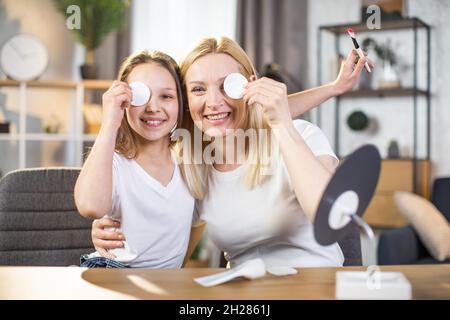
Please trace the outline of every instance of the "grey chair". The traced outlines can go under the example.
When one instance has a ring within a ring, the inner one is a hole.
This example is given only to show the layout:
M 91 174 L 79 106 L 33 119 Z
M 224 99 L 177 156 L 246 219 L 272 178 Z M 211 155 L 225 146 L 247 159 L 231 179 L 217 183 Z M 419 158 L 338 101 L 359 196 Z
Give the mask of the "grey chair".
M 32 169 L 16 170 L 5 175 L 0 181 L 0 265 L 60 266 L 78 265 L 80 255 L 94 251 L 90 236 L 91 226 L 91 221 L 83 217 L 78 213 L 74 202 L 73 193 L 75 182 L 80 172 L 79 168 L 38 168 Z

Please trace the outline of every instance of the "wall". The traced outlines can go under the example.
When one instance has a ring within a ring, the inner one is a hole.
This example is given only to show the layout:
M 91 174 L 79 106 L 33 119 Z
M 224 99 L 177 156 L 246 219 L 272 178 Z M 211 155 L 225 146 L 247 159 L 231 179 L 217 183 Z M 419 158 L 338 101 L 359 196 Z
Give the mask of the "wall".
M 450 164 L 448 152 L 448 145 L 450 145 L 450 91 L 448 87 L 450 82 L 450 56 L 446 53 L 450 52 L 450 42 L 448 41 L 450 33 L 450 21 L 449 17 L 450 9 L 450 1 L 444 0 L 434 0 L 430 1 L 420 0 L 410 1 L 410 15 L 419 17 L 425 22 L 432 26 L 431 47 L 431 79 L 432 95 L 431 136 L 432 140 L 431 147 L 431 155 L 434 165 L 433 172 L 434 176 L 439 176 L 450 175 Z
M 49 57 L 49 63 L 46 71 L 41 79 L 60 79 L 71 78 L 73 71 L 73 45 L 65 26 L 63 18 L 52 8 L 53 4 L 51 0 L 39 1 L 23 1 L 5 0 L 0 3 L 0 43 L 3 43 L 15 34 L 22 33 L 32 34 L 40 39 L 48 49 Z M 70 97 L 70 92 L 66 91 L 34 90 L 29 90 L 27 98 L 29 115 L 27 122 L 31 132 L 42 132 L 42 127 L 52 118 L 57 118 L 62 123 L 64 132 L 70 129 L 66 127 L 68 112 L 67 101 Z M 59 143 L 46 143 L 42 144 L 34 142 L 27 144 L 27 150 L 30 156 L 27 160 L 27 166 L 36 166 L 41 162 L 51 164 L 55 158 L 61 159 L 61 151 L 65 152 Z M 18 89 L 8 88 L 2 88 L 0 94 L 4 95 L 4 103 L 2 107 L 7 119 L 13 122 L 12 131 L 18 131 L 18 112 L 19 108 Z M 0 168 L 4 173 L 17 167 L 17 142 L 10 142 L 1 141 L 0 146 L 3 155 L 0 164 Z
M 71 78 L 73 70 L 72 66 L 74 54 L 73 46 L 73 42 L 68 31 L 65 26 L 65 19 L 54 8 L 53 0 L 32 1 L 34 0 L 3 0 L 0 5 L 1 26 L 0 39 L 0 43 L 2 43 L 12 36 L 19 32 L 31 34 L 37 36 L 45 45 L 48 48 L 50 59 L 48 67 L 42 79 Z
M 66 27 L 64 16 L 56 10 L 53 0 L 1 0 L 0 5 L 0 45 L 17 33 L 26 33 L 38 37 L 48 49 L 49 61 L 47 69 L 40 79 L 45 80 L 80 80 L 79 67 L 84 61 L 84 49 L 80 44 L 75 44 L 71 33 Z M 75 90 L 30 89 L 27 98 L 28 105 L 27 132 L 36 133 L 42 133 L 45 125 L 52 121 L 59 122 L 61 126 L 60 133 L 70 133 L 74 130 L 71 112 L 75 102 Z M 73 165 L 73 162 L 65 161 L 68 156 L 73 154 L 73 145 L 66 145 L 56 142 L 35 142 L 27 144 L 27 167 L 38 166 L 65 165 Z M 0 105 L 8 120 L 13 122 L 12 130 L 18 132 L 18 113 L 19 107 L 18 90 L 14 88 L 2 88 L 0 92 Z M 17 167 L 17 143 L 0 141 L 0 151 L 2 155 L 0 162 L 0 169 L 5 173 Z M 110 54 L 111 50 L 107 48 L 115 44 L 112 34 L 99 49 L 96 59 L 109 63 L 116 57 Z M 100 68 L 100 77 L 111 78 L 113 75 L 108 68 Z M 0 69 L 0 77 L 5 77 Z M 105 66 L 105 62 L 99 66 Z

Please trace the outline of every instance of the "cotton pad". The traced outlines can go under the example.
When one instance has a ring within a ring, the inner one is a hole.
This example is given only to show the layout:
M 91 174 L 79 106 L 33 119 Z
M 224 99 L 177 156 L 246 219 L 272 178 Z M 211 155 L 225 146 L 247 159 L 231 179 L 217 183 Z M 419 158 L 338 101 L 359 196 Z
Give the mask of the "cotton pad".
M 151 91 L 149 87 L 143 83 L 141 82 L 134 82 L 129 84 L 132 90 L 132 98 L 131 105 L 136 106 L 141 106 L 147 104 L 149 100 L 151 95 Z
M 265 265 L 262 259 L 256 258 L 247 261 L 238 266 L 237 266 L 226 271 L 203 277 L 196 278 L 193 280 L 205 287 L 209 287 L 221 284 L 229 281 L 234 279 L 238 277 L 244 277 L 248 279 L 254 279 L 262 277 L 266 274 L 265 269 Z
M 293 275 L 298 273 L 297 270 L 291 267 L 285 266 L 267 266 L 266 269 L 267 272 L 273 275 L 278 276 L 282 276 Z
M 241 99 L 243 96 L 243 92 L 244 94 L 245 87 L 248 83 L 248 81 L 242 74 L 238 73 L 231 73 L 225 78 L 224 83 L 224 88 L 225 92 L 230 98 L 235 99 Z

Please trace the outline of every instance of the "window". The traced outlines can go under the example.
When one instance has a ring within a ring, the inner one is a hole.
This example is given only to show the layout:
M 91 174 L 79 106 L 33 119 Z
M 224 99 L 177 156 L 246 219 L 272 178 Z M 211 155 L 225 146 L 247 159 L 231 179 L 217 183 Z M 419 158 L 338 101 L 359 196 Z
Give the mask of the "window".
M 135 0 L 132 2 L 131 41 L 131 48 L 132 52 L 138 51 L 146 48 L 160 50 L 172 56 L 175 60 L 179 61 L 189 49 L 199 40 L 204 37 L 211 36 L 225 36 L 235 39 L 236 24 L 237 0 L 167 0 L 163 1 L 159 0 Z

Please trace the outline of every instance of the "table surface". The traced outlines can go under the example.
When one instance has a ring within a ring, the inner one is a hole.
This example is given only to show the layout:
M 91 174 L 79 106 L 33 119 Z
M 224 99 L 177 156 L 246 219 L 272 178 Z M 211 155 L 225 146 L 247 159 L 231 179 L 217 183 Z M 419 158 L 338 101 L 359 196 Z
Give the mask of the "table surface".
M 299 299 L 335 299 L 335 272 L 352 270 L 365 271 L 367 267 L 319 268 L 301 268 L 296 275 L 281 277 L 270 275 L 255 280 L 239 279 L 214 287 L 206 288 L 194 282 L 193 278 L 212 274 L 225 270 L 208 268 L 188 268 L 179 270 L 169 269 L 162 270 L 142 269 L 89 269 L 77 267 L 30 267 L 2 266 L 0 270 L 0 299 L 174 299 L 229 300 L 250 299 L 254 300 Z M 401 271 L 411 283 L 413 292 L 413 299 L 450 299 L 450 265 L 439 265 L 380 266 L 381 271 Z

